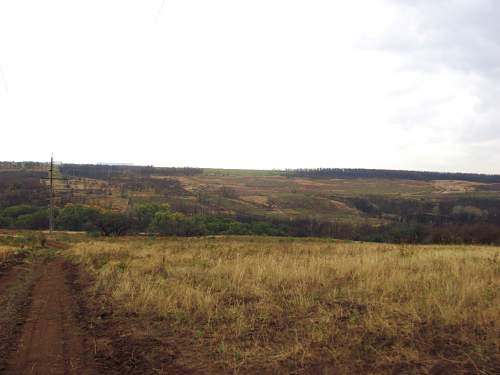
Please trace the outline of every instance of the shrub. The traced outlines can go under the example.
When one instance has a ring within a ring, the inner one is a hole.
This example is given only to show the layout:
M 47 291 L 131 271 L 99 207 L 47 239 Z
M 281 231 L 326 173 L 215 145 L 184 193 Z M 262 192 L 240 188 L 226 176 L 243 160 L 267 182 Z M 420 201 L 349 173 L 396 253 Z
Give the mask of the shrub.
M 121 213 L 109 212 L 104 212 L 98 217 L 97 222 L 97 226 L 101 231 L 102 234 L 106 236 L 115 235 L 117 236 L 126 234 L 130 228 L 130 224 L 127 216 Z
M 47 209 L 41 209 L 31 214 L 27 214 L 21 215 L 13 222 L 13 227 L 17 229 L 25 229 L 38 230 L 47 229 L 49 225 L 49 215 Z
M 78 205 L 69 205 L 62 209 L 59 213 L 56 219 L 56 227 L 63 230 L 86 231 L 96 230 L 98 219 L 101 214 L 97 209 L 90 207 Z
M 12 206 L 4 209 L 2 213 L 2 216 L 13 219 L 15 219 L 22 215 L 32 214 L 38 210 L 38 208 L 33 206 L 27 205 L 15 205 L 17 206 Z
M 152 203 L 146 203 L 144 204 L 140 204 L 136 206 L 129 212 L 129 216 L 131 223 L 132 229 L 135 231 L 142 232 L 147 231 L 153 220 L 155 216 L 158 212 L 170 212 L 170 208 L 167 204 L 161 205 L 156 204 Z
M 12 220 L 10 218 L 3 216 L 0 215 L 0 228 L 7 228 L 11 226 L 12 222 Z

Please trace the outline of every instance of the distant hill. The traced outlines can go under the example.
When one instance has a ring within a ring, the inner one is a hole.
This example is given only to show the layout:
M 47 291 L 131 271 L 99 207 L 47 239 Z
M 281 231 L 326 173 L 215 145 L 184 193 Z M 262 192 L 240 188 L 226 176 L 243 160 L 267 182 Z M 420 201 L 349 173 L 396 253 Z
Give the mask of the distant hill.
M 62 164 L 56 166 L 56 206 L 60 209 L 72 205 L 77 205 L 126 214 L 145 204 L 168 205 L 172 211 L 190 217 L 222 217 L 242 223 L 267 223 L 279 226 L 282 233 L 298 236 L 318 236 L 370 240 L 424 242 L 475 242 L 488 243 L 500 241 L 500 175 L 360 169 L 239 170 L 231 169 L 173 168 L 146 166 Z M 0 166 L 0 225 L 14 225 L 17 219 L 11 212 L 30 214 L 46 206 L 48 201 L 47 176 L 48 163 L 20 162 L 2 162 Z M 27 205 L 32 208 L 17 209 L 11 206 Z M 29 217 L 23 217 L 23 225 L 28 227 Z M 2 210 L 7 210 L 9 217 L 2 219 Z M 38 223 L 43 226 L 43 216 L 41 212 Z
M 303 169 L 266 170 L 224 169 L 206 168 L 138 166 L 130 164 L 113 163 L 109 164 L 102 163 L 96 164 L 73 164 L 57 163 L 62 174 L 68 176 L 78 177 L 99 178 L 119 177 L 127 176 L 131 177 L 136 176 L 150 177 L 155 175 L 166 176 L 192 176 L 196 175 L 219 176 L 277 176 L 311 178 L 360 179 L 393 179 L 423 181 L 442 180 L 452 180 L 491 183 L 500 183 L 500 175 L 490 174 L 452 172 L 421 171 L 353 168 L 325 168 Z M 0 162 L 0 171 L 11 170 L 42 170 L 47 167 L 48 163 L 32 162 Z
M 340 179 L 363 178 L 376 178 L 395 179 L 418 180 L 426 181 L 437 180 L 456 180 L 476 182 L 495 183 L 500 182 L 500 175 L 477 174 L 471 173 L 430 172 L 422 171 L 393 170 L 371 169 L 353 169 L 331 168 L 319 168 L 317 169 L 305 169 L 285 170 L 284 175 L 292 177 L 323 178 L 336 178 Z

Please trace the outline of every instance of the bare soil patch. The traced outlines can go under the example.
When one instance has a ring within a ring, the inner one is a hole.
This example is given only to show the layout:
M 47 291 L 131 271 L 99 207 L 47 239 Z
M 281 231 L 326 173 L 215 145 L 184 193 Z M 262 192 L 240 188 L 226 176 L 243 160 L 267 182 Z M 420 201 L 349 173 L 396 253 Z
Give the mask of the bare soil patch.
M 94 293 L 92 286 L 95 281 L 84 271 L 78 266 L 68 264 L 69 276 L 73 291 L 81 297 L 78 301 L 80 314 L 89 336 L 92 337 L 96 374 L 194 374 L 225 373 L 208 362 L 200 367 L 199 358 L 194 358 L 190 355 L 192 342 L 188 334 L 184 336 L 172 330 L 167 321 L 152 316 L 146 320 L 142 315 L 114 308 L 108 296 L 104 294 Z
M 58 257 L 44 266 L 41 272 L 40 277 L 31 294 L 31 305 L 25 322 L 22 328 L 15 352 L 11 355 L 7 365 L 6 374 L 91 374 L 95 373 L 91 354 L 87 349 L 87 341 L 76 317 L 75 299 L 67 282 L 67 272 L 62 258 Z
M 20 333 L 25 317 L 30 305 L 30 296 L 33 285 L 36 279 L 36 267 L 32 265 L 22 263 L 22 257 L 14 257 L 0 264 L 0 367 L 0 374 L 5 370 L 10 353 L 15 347 L 16 339 Z

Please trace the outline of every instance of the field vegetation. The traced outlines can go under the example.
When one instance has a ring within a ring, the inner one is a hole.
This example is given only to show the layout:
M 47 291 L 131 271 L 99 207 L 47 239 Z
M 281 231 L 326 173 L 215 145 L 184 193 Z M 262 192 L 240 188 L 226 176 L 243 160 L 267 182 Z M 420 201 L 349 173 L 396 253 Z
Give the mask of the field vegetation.
M 6 262 L 15 252 L 15 248 L 8 246 L 6 246 L 0 245 L 0 266 Z
M 56 172 L 56 228 L 64 230 L 85 231 L 107 235 L 147 233 L 185 236 L 207 234 L 257 234 L 302 237 L 322 237 L 391 243 L 488 244 L 500 244 L 500 176 L 471 174 L 351 169 L 328 169 L 285 171 L 258 171 L 185 168 L 162 168 L 133 166 L 79 165 L 65 164 L 57 167 Z M 23 229 L 45 229 L 48 225 L 48 194 L 43 163 L 0 163 L 0 228 Z M 138 226 L 135 220 L 137 212 L 142 210 L 145 205 L 168 206 L 172 215 L 160 225 Z
M 222 237 L 150 239 L 128 237 L 104 240 L 90 240 L 74 244 L 68 255 L 91 279 L 86 290 L 88 303 L 100 312 L 96 321 L 114 322 L 135 348 L 147 341 L 147 350 L 136 349 L 133 355 L 160 371 L 169 358 L 178 368 L 203 373 L 214 371 L 225 373 L 330 373 L 347 374 L 361 373 L 382 374 L 494 374 L 500 369 L 499 345 L 500 327 L 500 249 L 496 247 L 460 246 L 419 246 L 355 243 L 324 240 L 258 237 Z M 105 356 L 114 351 L 108 348 L 114 339 L 100 339 L 95 350 Z

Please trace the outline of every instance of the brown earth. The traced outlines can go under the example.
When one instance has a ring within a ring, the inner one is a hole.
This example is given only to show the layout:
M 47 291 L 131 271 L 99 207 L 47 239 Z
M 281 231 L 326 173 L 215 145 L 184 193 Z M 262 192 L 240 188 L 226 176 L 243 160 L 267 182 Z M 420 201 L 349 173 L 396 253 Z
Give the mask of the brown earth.
M 7 291 L 10 284 L 14 282 L 17 277 L 21 261 L 21 257 L 12 257 L 4 262 L 0 262 L 0 293 Z
M 193 344 L 189 335 L 176 335 L 164 320 L 148 319 L 133 313 L 113 309 L 108 296 L 104 294 L 95 293 L 95 289 L 91 287 L 93 281 L 90 276 L 76 265 L 68 264 L 69 275 L 74 293 L 79 296 L 78 302 L 81 316 L 84 321 L 87 333 L 93 340 L 93 351 L 95 362 L 96 373 L 114 375 L 129 374 L 133 375 L 160 374 L 177 375 L 226 373 L 208 361 L 202 366 L 192 366 L 196 361 L 189 354 Z
M 57 257 L 44 266 L 39 279 L 31 292 L 31 305 L 25 322 L 20 333 L 16 351 L 12 353 L 7 363 L 6 374 L 94 374 L 93 359 L 87 348 L 87 341 L 76 317 L 75 298 L 67 282 L 67 270 L 61 257 Z
M 27 311 L 30 305 L 30 295 L 32 287 L 36 279 L 36 271 L 34 265 L 24 264 L 22 256 L 15 256 L 0 264 L 0 368 L 0 373 L 5 370 L 10 351 L 15 347 L 15 338 L 19 335 Z
M 166 331 L 167 327 L 150 327 L 137 316 L 115 312 L 103 299 L 89 300 L 90 295 L 87 291 L 90 281 L 85 273 L 81 273 L 77 266 L 67 263 L 61 255 L 51 260 L 27 260 L 16 256 L 0 265 L 0 314 L 0 374 L 12 375 L 27 374 L 76 374 L 80 375 L 105 374 L 187 374 L 196 372 L 180 363 L 182 349 L 177 348 L 180 341 L 188 347 L 190 343 L 182 339 L 175 341 L 171 334 L 161 339 L 149 337 L 143 333 L 151 329 L 159 328 Z M 48 241 L 53 249 L 67 247 L 63 244 Z M 198 369 L 197 373 L 212 373 L 211 369 Z

